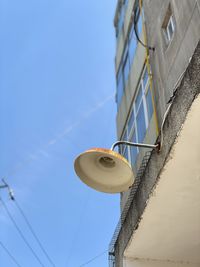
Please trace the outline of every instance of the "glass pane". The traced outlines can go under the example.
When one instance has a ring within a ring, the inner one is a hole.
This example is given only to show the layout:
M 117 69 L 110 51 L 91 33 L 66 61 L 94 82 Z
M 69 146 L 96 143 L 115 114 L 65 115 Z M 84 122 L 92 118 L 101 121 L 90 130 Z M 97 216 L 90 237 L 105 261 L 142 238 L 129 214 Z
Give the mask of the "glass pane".
M 130 115 L 128 123 L 128 135 L 130 135 L 131 130 L 134 125 L 134 109 L 132 109 L 131 115 Z
M 122 28 L 124 20 L 124 13 L 125 9 L 124 11 L 124 6 L 122 6 L 119 17 L 118 22 L 118 34 L 119 34 Z
M 143 85 L 145 89 L 148 79 L 148 71 L 146 66 L 143 77 Z
M 170 20 L 168 25 L 169 39 L 171 39 L 173 34 L 173 29 L 171 19 Z
M 121 140 L 123 141 L 127 141 L 128 139 L 128 133 L 126 128 L 122 136 Z M 122 153 L 124 151 L 127 146 L 124 144 L 120 145 L 120 146 L 122 150 Z
M 125 0 L 124 3 L 125 9 L 128 3 L 128 0 Z
M 128 79 L 130 67 L 128 58 L 128 54 L 127 53 L 125 60 L 123 68 L 124 81 L 125 85 Z
M 136 118 L 137 124 L 137 128 L 138 138 L 138 142 L 142 143 L 144 139 L 146 132 L 145 116 L 143 102 L 140 106 L 137 116 L 137 120 Z
M 151 118 L 153 113 L 153 109 L 152 96 L 151 91 L 149 86 L 146 96 L 146 100 L 148 113 L 148 120 L 150 121 Z
M 135 36 L 134 30 L 133 28 L 130 32 L 129 48 L 129 54 L 130 60 L 130 64 L 132 64 L 134 58 L 137 45 L 136 37 Z
M 128 160 L 129 160 L 128 155 L 128 150 L 127 145 L 124 151 L 123 156 Z
M 167 43 L 169 43 L 169 39 L 167 29 L 163 29 L 164 36 Z
M 122 150 L 123 152 L 122 148 L 123 150 L 122 145 L 119 145 L 118 148 L 118 153 L 122 155 Z
M 131 164 L 132 166 L 135 165 L 136 160 L 138 152 L 137 147 L 130 147 L 131 155 Z M 131 141 L 132 142 L 136 143 L 136 135 L 135 130 L 132 136 Z
M 117 106 L 119 107 L 120 104 L 123 96 L 124 90 L 124 85 L 123 78 L 122 74 L 121 69 L 120 69 L 117 76 Z
M 139 34 L 139 37 L 142 31 L 142 17 L 140 13 L 139 19 L 137 23 L 138 36 Z
M 138 110 L 139 106 L 141 102 L 142 96 L 142 89 L 141 84 L 139 90 L 137 97 L 136 98 L 135 105 L 136 103 L 136 113 Z
M 126 140 L 127 141 L 128 140 L 127 131 L 126 129 L 123 135 L 121 140 Z

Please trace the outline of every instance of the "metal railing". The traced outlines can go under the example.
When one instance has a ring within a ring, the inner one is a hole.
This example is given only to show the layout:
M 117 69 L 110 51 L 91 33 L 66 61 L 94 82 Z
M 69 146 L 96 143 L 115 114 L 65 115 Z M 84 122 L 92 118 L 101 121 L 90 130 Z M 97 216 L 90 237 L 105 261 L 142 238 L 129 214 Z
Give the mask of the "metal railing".
M 142 178 L 145 170 L 150 158 L 152 151 L 147 151 L 149 152 L 146 152 L 136 176 L 134 183 L 131 189 L 127 200 L 123 210 L 121 214 L 120 219 L 115 230 L 111 241 L 109 245 L 109 267 L 115 267 L 115 245 L 117 242 L 120 232 L 122 228 L 127 215 L 130 207 L 134 198 L 135 194 L 137 191 Z

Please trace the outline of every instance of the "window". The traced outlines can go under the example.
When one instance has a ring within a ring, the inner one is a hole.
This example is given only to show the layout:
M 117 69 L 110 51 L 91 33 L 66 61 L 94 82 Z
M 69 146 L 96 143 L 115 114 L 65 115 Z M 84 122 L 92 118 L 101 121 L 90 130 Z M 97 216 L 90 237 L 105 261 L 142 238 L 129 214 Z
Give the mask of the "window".
M 117 36 L 117 39 L 120 34 L 124 23 L 124 19 L 126 10 L 128 4 L 128 0 L 124 0 L 124 2 L 121 7 L 119 11 L 118 18 L 118 20 L 116 30 L 116 38 Z
M 128 0 L 124 0 L 124 5 L 126 8 L 128 4 Z
M 138 148 L 136 147 L 131 147 L 130 151 L 131 157 L 131 165 L 134 166 L 135 164 L 138 152 Z M 136 143 L 137 141 L 136 136 L 136 132 L 135 129 L 131 137 L 130 141 Z
M 140 14 L 137 24 L 137 29 L 139 36 L 141 34 L 142 30 L 142 17 Z
M 144 105 L 143 101 L 142 101 L 137 114 L 136 117 L 136 121 L 138 136 L 138 142 L 141 143 L 142 143 L 145 137 L 146 132 L 146 128 L 145 117 Z
M 136 112 L 137 112 L 141 103 L 142 97 L 142 85 L 140 85 L 139 91 L 136 98 L 135 104 L 136 108 Z
M 122 144 L 121 146 L 120 144 L 120 148 L 119 153 L 120 151 L 122 155 L 128 160 L 129 160 L 129 150 L 127 146 Z M 126 140 L 127 142 L 128 139 L 127 132 L 126 128 L 125 130 L 122 138 L 122 140 Z
M 122 58 L 117 76 L 117 106 L 119 109 L 124 92 L 129 76 L 131 67 L 135 54 L 138 42 L 135 35 L 134 29 L 134 25 L 132 25 L 132 27 L 130 31 L 129 30 L 129 34 L 123 53 Z M 138 33 L 140 36 L 142 29 L 142 17 L 139 13 L 137 14 L 138 18 L 137 25 Z M 123 11 L 121 10 L 125 10 L 127 1 L 124 1 L 124 3 L 121 9 L 120 17 L 118 23 L 118 29 L 123 26 L 122 25 L 120 19 L 122 15 L 124 17 Z M 144 77 L 147 81 L 148 75 Z
M 132 63 L 134 58 L 137 45 L 137 43 L 133 27 L 132 27 L 129 37 L 129 51 L 130 63 Z
M 174 21 L 173 16 L 171 16 L 168 23 L 166 28 L 165 31 L 165 36 L 168 43 L 171 41 L 173 34 L 175 30 Z
M 162 26 L 162 28 L 165 40 L 167 45 L 170 43 L 173 37 L 173 35 L 175 31 L 175 22 L 174 17 L 172 13 L 171 5 L 169 5 L 168 9 L 165 16 Z
M 122 69 L 120 68 L 117 75 L 117 103 L 121 103 L 121 100 L 123 96 L 124 84 L 123 78 Z
M 136 96 L 133 103 L 130 113 L 123 135 L 121 139 L 124 140 L 128 140 L 132 142 L 143 143 L 149 124 L 153 114 L 153 107 L 152 96 L 149 81 L 149 77 L 147 67 L 145 66 L 140 79 Z M 134 167 L 139 151 L 139 147 L 129 147 L 124 145 L 120 147 L 120 153 L 128 159 Z
M 119 35 L 122 29 L 124 20 L 124 12 L 125 14 L 124 6 L 122 6 L 120 12 L 118 20 L 117 30 L 118 34 Z
M 151 118 L 153 113 L 153 109 L 152 96 L 150 87 L 149 85 L 146 95 L 147 110 L 148 114 L 148 120 L 150 121 Z
M 147 84 L 148 78 L 148 71 L 146 66 L 143 77 L 143 85 L 145 89 Z
M 123 68 L 123 72 L 124 80 L 125 86 L 126 84 L 128 79 L 130 68 L 129 60 L 128 53 L 128 51 L 125 57 Z
M 128 122 L 128 132 L 131 133 L 131 130 L 134 124 L 135 117 L 134 110 L 135 109 L 132 109 Z
M 128 160 L 129 160 L 128 151 L 128 147 L 126 146 L 123 152 L 123 156 Z
M 121 62 L 119 70 L 117 76 L 117 107 L 119 107 L 124 93 L 125 87 L 127 83 L 130 71 L 130 68 L 129 53 L 127 45 L 123 54 L 122 62 Z

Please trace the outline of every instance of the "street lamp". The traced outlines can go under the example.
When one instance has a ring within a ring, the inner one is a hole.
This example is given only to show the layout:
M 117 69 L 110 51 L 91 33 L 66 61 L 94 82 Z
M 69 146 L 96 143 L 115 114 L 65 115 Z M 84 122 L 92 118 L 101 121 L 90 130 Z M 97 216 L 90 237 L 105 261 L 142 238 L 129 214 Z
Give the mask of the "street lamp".
M 118 153 L 114 151 L 115 147 L 122 144 L 130 146 L 149 148 L 159 150 L 159 144 L 152 145 L 148 144 L 134 143 L 126 141 L 117 141 L 112 145 L 111 149 L 97 148 L 93 148 L 88 150 L 81 154 L 75 159 L 74 166 L 76 173 L 84 183 L 96 190 L 107 193 L 117 193 L 127 191 L 132 185 L 134 181 L 134 174 L 132 168 L 130 164 L 123 156 Z

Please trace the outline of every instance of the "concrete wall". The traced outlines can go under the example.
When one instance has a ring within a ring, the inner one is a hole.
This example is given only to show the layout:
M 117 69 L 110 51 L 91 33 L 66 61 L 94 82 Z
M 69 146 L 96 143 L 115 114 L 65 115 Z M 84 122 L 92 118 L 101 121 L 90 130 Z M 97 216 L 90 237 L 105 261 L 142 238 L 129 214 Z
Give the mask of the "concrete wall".
M 126 258 L 125 258 L 123 264 L 124 267 L 198 267 L 200 266 L 199 264 L 189 263 L 174 262 L 168 261 L 149 260 L 134 259 Z
M 162 149 L 160 153 L 153 152 L 144 173 L 136 193 L 133 196 L 130 203 L 131 203 L 126 215 L 126 218 L 120 230 L 116 241 L 114 245 L 114 250 L 116 262 L 116 267 L 124 267 L 123 262 L 124 250 L 125 250 L 130 239 L 134 233 L 134 230 L 137 229 L 138 224 L 141 218 L 150 194 L 151 194 L 153 188 L 157 182 L 159 178 L 160 172 L 163 168 L 167 159 L 169 152 L 173 145 L 175 141 L 177 134 L 180 130 L 185 120 L 188 111 L 192 104 L 194 100 L 200 93 L 200 46 L 200 41 L 198 46 L 184 75 L 183 79 L 176 92 L 176 94 L 169 113 L 166 119 L 163 130 L 164 136 L 164 140 Z M 134 185 L 132 189 L 134 192 Z
M 166 104 L 173 92 L 173 89 L 178 79 L 188 65 L 190 59 L 200 39 L 200 10 L 199 8 L 200 0 L 183 0 L 179 1 L 175 0 L 167 0 L 163 1 L 159 0 L 144 0 L 144 9 L 148 38 L 148 45 L 155 47 L 155 52 L 150 52 L 150 59 L 152 68 L 154 84 L 155 84 L 155 94 L 158 117 L 160 126 L 162 121 L 163 115 L 166 109 Z M 165 40 L 162 27 L 163 21 L 167 11 L 170 3 L 175 22 L 175 31 L 171 42 L 167 47 Z

